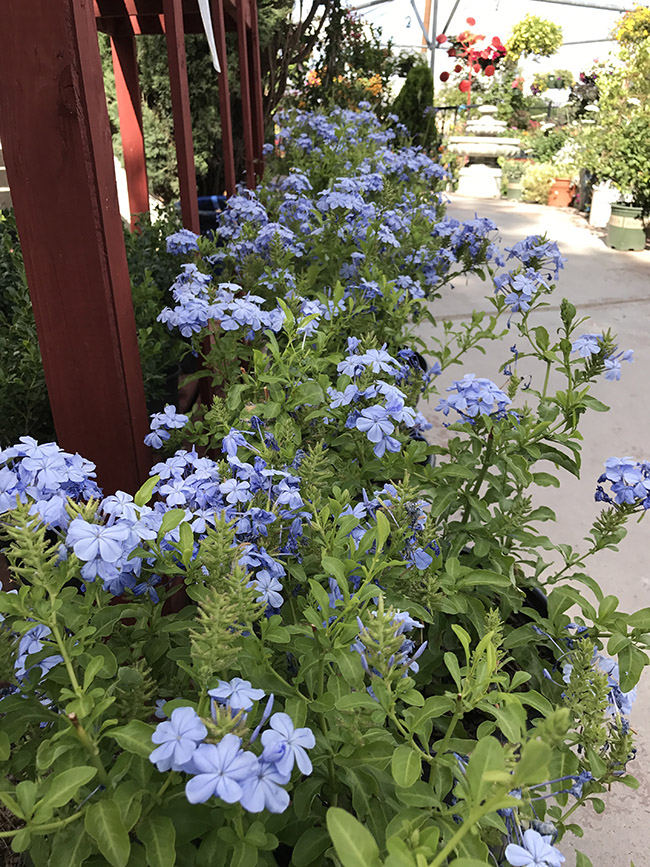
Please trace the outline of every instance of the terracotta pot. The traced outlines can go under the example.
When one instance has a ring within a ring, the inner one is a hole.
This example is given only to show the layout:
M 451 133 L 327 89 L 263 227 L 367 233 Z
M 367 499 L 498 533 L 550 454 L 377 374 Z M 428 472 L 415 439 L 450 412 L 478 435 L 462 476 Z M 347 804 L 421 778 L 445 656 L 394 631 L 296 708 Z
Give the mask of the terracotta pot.
M 575 191 L 575 186 L 570 179 L 555 179 L 552 184 L 549 191 L 547 204 L 550 206 L 563 207 L 568 207 L 573 199 Z

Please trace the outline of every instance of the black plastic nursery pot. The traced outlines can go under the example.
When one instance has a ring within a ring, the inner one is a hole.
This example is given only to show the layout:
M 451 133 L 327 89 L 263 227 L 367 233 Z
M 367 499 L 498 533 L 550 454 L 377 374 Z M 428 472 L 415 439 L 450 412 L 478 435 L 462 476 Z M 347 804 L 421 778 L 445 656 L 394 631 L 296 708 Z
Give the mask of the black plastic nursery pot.
M 642 208 L 622 203 L 612 204 L 610 218 L 607 229 L 606 243 L 610 248 L 625 251 L 639 251 L 645 249 L 646 239 L 645 228 L 642 216 Z

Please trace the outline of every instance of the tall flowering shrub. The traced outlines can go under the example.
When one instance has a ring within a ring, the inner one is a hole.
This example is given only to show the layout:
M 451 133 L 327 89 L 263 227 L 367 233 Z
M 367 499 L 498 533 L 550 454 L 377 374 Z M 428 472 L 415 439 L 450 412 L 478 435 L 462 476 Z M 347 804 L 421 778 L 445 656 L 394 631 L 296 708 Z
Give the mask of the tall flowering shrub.
M 565 263 L 556 243 L 535 235 L 501 251 L 494 225 L 481 217 L 463 223 L 444 216 L 441 167 L 382 127 L 363 106 L 325 116 L 301 112 L 280 118 L 280 138 L 261 189 L 232 197 L 213 240 L 178 232 L 168 239 L 180 269 L 161 322 L 191 341 L 215 397 L 183 416 L 170 406 L 153 416 L 147 442 L 158 455 L 140 491 L 104 494 L 95 484 L 93 463 L 27 437 L 0 452 L 0 517 L 13 584 L 0 593 L 2 825 L 0 838 L 37 865 L 387 865 L 559 865 L 580 805 L 604 806 L 601 797 L 615 782 L 636 786 L 626 767 L 636 752 L 628 717 L 647 656 L 648 611 L 624 615 L 589 575 L 588 557 L 620 543 L 628 516 L 645 513 L 650 502 L 650 471 L 643 458 L 608 458 L 595 495 L 604 507 L 581 551 L 548 537 L 539 526 L 555 517 L 531 492 L 558 483 L 558 469 L 579 474 L 581 417 L 607 408 L 589 392 L 601 376 L 615 384 L 633 355 L 608 332 L 592 333 L 568 300 L 561 301 L 556 330 L 535 323 Z M 437 319 L 435 300 L 466 272 L 485 277 L 493 310 L 460 325 Z M 501 369 L 454 376 L 467 350 L 508 333 Z M 449 434 L 446 445 L 430 445 L 425 436 L 436 410 Z M 415 330 L 424 320 L 433 336 L 426 345 Z

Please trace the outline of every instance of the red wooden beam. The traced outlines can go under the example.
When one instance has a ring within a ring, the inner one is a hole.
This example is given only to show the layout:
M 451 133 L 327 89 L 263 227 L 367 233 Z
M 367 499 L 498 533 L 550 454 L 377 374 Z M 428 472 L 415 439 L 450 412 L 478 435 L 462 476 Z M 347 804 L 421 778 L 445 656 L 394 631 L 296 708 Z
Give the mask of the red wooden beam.
M 163 0 L 174 127 L 183 226 L 199 234 L 199 218 L 191 120 L 181 0 Z
M 250 71 L 250 79 L 253 121 L 253 135 L 255 159 L 255 169 L 258 179 L 262 177 L 264 169 L 263 151 L 264 134 L 263 97 L 262 91 L 260 47 L 257 10 L 255 0 L 248 0 L 250 16 L 250 28 L 248 32 Z
M 236 190 L 236 182 L 233 139 L 230 96 L 228 76 L 227 55 L 223 0 L 212 0 L 212 15 L 215 39 L 221 70 L 218 79 L 219 91 L 220 114 L 222 133 L 222 153 L 224 164 L 226 194 L 233 196 Z
M 123 35 L 115 35 L 111 37 L 112 54 L 125 170 L 127 179 L 132 230 L 136 228 L 138 215 L 149 212 L 149 195 L 147 178 L 145 149 L 135 36 L 132 31 Z
M 109 124 L 91 0 L 58 0 L 52 4 L 34 0 L 3 0 L 0 36 L 0 132 L 36 321 L 50 401 L 60 444 L 69 451 L 77 451 L 97 463 L 99 482 L 107 489 L 135 490 L 147 475 L 150 456 L 142 440 L 147 431 L 147 417 L 122 228 L 118 207 Z
M 246 28 L 246 14 L 248 7 L 246 0 L 237 0 L 237 19 L 238 53 L 240 72 L 242 110 L 243 116 L 243 130 L 246 177 L 246 183 L 249 189 L 254 189 L 256 185 L 255 166 L 255 156 L 253 132 L 253 121 L 250 84 L 250 72 L 248 50 L 248 42 Z

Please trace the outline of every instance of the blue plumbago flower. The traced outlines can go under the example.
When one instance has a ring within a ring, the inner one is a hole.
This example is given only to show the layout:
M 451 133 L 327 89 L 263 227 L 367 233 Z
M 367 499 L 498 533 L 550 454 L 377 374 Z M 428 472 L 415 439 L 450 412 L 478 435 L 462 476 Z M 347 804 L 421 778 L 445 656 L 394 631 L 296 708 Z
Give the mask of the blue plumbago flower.
M 198 241 L 199 235 L 187 229 L 184 228 L 166 237 L 167 252 L 173 254 L 185 254 L 198 251 Z
M 242 799 L 244 782 L 258 771 L 258 759 L 253 753 L 241 749 L 241 739 L 234 734 L 230 733 L 225 735 L 218 744 L 201 744 L 191 755 L 192 766 L 191 773 L 195 774 L 186 784 L 185 793 L 188 801 L 193 804 L 204 803 L 214 795 L 220 798 L 227 803 L 236 803 Z
M 275 765 L 262 761 L 258 761 L 256 768 L 242 783 L 242 794 L 239 800 L 241 804 L 247 811 L 256 813 L 266 809 L 273 813 L 281 813 L 288 807 L 290 799 L 288 793 L 281 787 L 289 782 L 290 775 L 281 773 Z
M 356 428 L 365 433 L 369 441 L 373 443 L 378 443 L 383 440 L 385 436 L 391 434 L 394 430 L 394 425 L 391 421 L 388 412 L 385 407 L 376 405 L 364 408 L 361 412 L 361 414 L 356 421 Z
M 397 372 L 400 366 L 396 359 L 391 356 L 386 350 L 386 344 L 384 344 L 381 349 L 371 349 L 366 351 L 360 358 L 364 366 L 369 366 L 374 373 L 386 372 L 390 374 Z
M 158 450 L 162 448 L 165 442 L 170 439 L 170 434 L 164 428 L 156 431 L 151 432 L 144 437 L 144 444 L 151 448 Z
M 509 864 L 513 867 L 560 867 L 565 860 L 564 856 L 552 845 L 550 836 L 543 836 L 533 829 L 528 829 L 523 833 L 522 846 L 512 843 L 506 847 L 505 856 Z
M 509 305 L 513 313 L 519 311 L 524 312 L 530 309 L 532 303 L 540 288 L 548 289 L 548 285 L 543 276 L 533 269 L 527 269 L 525 273 L 519 273 L 515 274 L 509 273 L 495 280 L 496 290 L 506 292 L 505 303 Z
M 602 341 L 602 334 L 587 333 L 582 335 L 572 343 L 572 352 L 576 352 L 583 358 L 587 358 L 600 352 Z
M 207 736 L 207 729 L 194 709 L 189 707 L 181 707 L 173 710 L 169 720 L 158 724 L 152 736 L 153 744 L 160 744 L 150 755 L 150 761 L 155 764 L 159 771 L 173 770 L 177 771 L 182 770 L 190 761 L 198 746 Z
M 612 457 L 605 462 L 605 473 L 598 478 L 598 485 L 596 493 L 596 500 L 621 505 L 641 505 L 645 511 L 650 507 L 650 463 L 629 457 L 620 458 Z M 606 493 L 601 485 L 606 482 L 610 483 L 613 497 Z
M 144 439 L 145 444 L 152 448 L 157 449 L 161 448 L 164 442 L 170 439 L 170 434 L 167 432 L 171 429 L 179 429 L 185 426 L 189 420 L 188 416 L 177 412 L 175 407 L 171 405 L 167 405 L 163 412 L 152 414 L 150 424 L 151 431 Z
M 559 276 L 559 271 L 564 268 L 565 259 L 561 254 L 557 242 L 549 241 L 543 236 L 537 235 L 532 235 L 504 250 L 509 253 L 508 259 L 516 258 L 524 264 L 540 269 L 551 269 L 556 280 Z
M 124 543 L 129 540 L 130 532 L 128 526 L 124 524 L 116 524 L 112 526 L 90 523 L 78 516 L 71 523 L 68 529 L 66 540 L 78 558 L 86 562 L 100 560 L 106 563 L 116 563 L 122 558 L 124 551 Z
M 303 774 L 310 774 L 312 770 L 312 764 L 305 750 L 315 747 L 315 739 L 311 729 L 306 727 L 295 729 L 291 718 L 285 713 L 276 713 L 271 717 L 270 724 L 271 729 L 263 732 L 261 736 L 261 741 L 264 747 L 261 760 L 270 764 L 274 764 L 279 772 L 284 775 L 291 774 L 295 763 Z
M 169 429 L 179 429 L 185 426 L 189 420 L 188 416 L 177 412 L 175 406 L 167 404 L 162 412 L 158 413 L 152 415 L 150 426 L 153 431 L 162 427 Z
M 228 682 L 219 680 L 217 687 L 208 691 L 208 695 L 235 711 L 243 710 L 248 711 L 253 708 L 253 703 L 264 697 L 264 690 L 253 688 L 250 682 L 237 677 Z
M 101 498 L 101 492 L 94 481 L 95 475 L 95 465 L 77 454 L 73 455 L 63 451 L 54 443 L 40 444 L 31 437 L 21 437 L 18 443 L 0 452 L 0 514 L 16 507 L 17 502 L 25 503 L 31 498 L 34 502 L 30 511 L 53 529 L 64 529 L 71 520 L 66 509 L 67 497 L 79 502 Z
M 466 420 L 473 421 L 478 415 L 489 415 L 498 419 L 507 416 L 506 408 L 511 402 L 510 398 L 489 379 L 477 378 L 472 374 L 466 374 L 462 380 L 453 382 L 451 386 L 447 388 L 448 392 L 456 391 L 458 393 L 446 399 L 441 399 L 435 411 L 443 411 L 444 415 L 448 415 L 450 409 L 454 409 Z
M 341 406 L 347 406 L 358 397 L 360 393 L 356 385 L 353 383 L 346 386 L 343 392 L 338 391 L 330 387 L 328 387 L 327 391 L 330 398 L 330 408 L 335 409 Z
M 613 353 L 604 360 L 605 370 L 605 379 L 612 381 L 618 381 L 621 377 L 621 361 L 633 362 L 633 350 L 626 350 L 615 354 Z
M 55 666 L 64 660 L 58 653 L 48 657 L 29 667 L 26 663 L 29 656 L 39 653 L 46 648 L 42 640 L 51 635 L 51 630 L 43 624 L 39 624 L 22 635 L 19 643 L 18 651 L 14 666 L 16 678 L 23 681 L 33 669 L 40 669 L 40 677 L 44 676 Z

